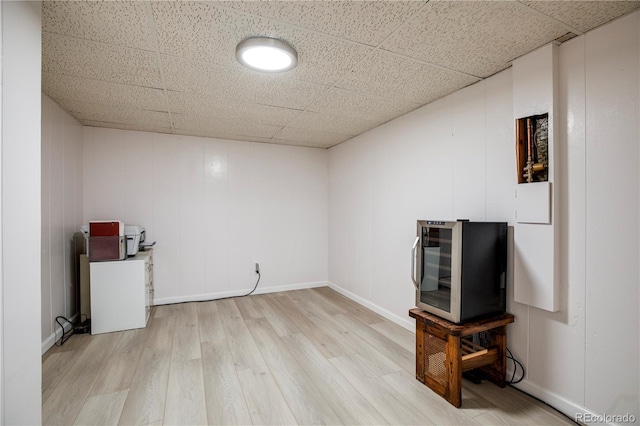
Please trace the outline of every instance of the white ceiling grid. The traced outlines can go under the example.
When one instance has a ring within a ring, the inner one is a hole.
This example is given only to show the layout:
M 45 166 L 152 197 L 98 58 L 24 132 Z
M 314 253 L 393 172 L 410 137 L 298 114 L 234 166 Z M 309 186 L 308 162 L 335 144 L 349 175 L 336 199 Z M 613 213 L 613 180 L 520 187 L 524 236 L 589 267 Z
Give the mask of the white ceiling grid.
M 157 1 L 44 1 L 42 6 L 43 48 L 43 91 L 85 125 L 325 148 L 342 142 L 383 123 L 509 67 L 512 60 L 571 31 L 584 32 L 639 8 L 640 1 L 430 1 Z M 243 68 L 235 59 L 235 46 L 252 35 L 282 38 L 297 49 L 300 63 L 293 71 L 277 74 L 265 74 Z

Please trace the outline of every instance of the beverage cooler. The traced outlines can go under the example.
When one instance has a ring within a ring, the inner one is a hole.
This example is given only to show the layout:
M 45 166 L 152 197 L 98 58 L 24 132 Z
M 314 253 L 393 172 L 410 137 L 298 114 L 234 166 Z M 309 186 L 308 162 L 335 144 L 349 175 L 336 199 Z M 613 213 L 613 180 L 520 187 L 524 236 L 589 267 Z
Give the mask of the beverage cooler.
M 440 221 L 420 220 L 417 223 L 417 235 L 412 252 L 412 277 L 416 292 L 416 306 L 450 321 L 458 323 L 487 314 L 504 312 L 506 307 L 507 245 L 507 222 Z

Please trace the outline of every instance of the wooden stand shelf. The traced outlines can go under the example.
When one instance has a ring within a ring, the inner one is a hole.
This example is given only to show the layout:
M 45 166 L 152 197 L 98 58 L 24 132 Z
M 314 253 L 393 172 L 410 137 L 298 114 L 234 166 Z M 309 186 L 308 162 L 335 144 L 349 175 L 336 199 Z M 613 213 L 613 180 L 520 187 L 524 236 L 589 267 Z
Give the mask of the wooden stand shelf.
M 416 319 L 416 378 L 456 407 L 461 407 L 461 394 L 462 372 L 475 369 L 483 377 L 501 387 L 505 387 L 506 365 L 506 326 L 514 321 L 514 316 L 507 313 L 460 324 L 455 324 L 416 308 L 409 311 L 409 316 Z

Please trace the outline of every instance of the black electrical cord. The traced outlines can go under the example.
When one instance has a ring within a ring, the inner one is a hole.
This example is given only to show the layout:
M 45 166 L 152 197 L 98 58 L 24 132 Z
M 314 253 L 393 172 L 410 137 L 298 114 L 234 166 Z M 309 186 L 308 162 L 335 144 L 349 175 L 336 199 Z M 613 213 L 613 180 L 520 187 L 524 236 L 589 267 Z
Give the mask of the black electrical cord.
M 63 316 L 57 316 L 55 320 L 62 329 L 62 335 L 60 339 L 56 343 L 57 346 L 62 346 L 70 337 L 78 332 L 81 334 L 89 331 L 87 330 L 82 330 L 82 323 L 83 323 L 82 319 L 83 315 L 87 321 L 87 316 L 81 313 L 80 318 L 80 325 L 73 326 L 70 320 Z M 71 324 L 71 329 L 67 332 L 64 327 L 65 322 Z M 64 320 L 64 322 L 61 322 L 60 319 Z
M 258 274 L 258 279 L 253 289 L 248 293 L 242 296 L 238 296 L 241 297 L 245 297 L 251 295 L 256 290 L 261 277 L 260 273 L 259 271 L 255 272 Z
M 62 336 L 56 344 L 58 346 L 62 346 L 74 333 L 74 327 L 71 327 L 71 330 L 68 332 L 65 331 L 64 325 L 65 324 L 60 322 L 60 319 L 62 319 L 67 323 L 71 324 L 71 320 L 70 322 L 66 317 L 62 316 L 57 316 L 55 320 L 60 326 L 62 330 Z
M 507 358 L 511 360 L 513 360 L 512 361 L 514 365 L 513 373 L 511 379 L 507 382 L 510 384 L 515 384 L 519 383 L 524 379 L 525 375 L 525 369 L 523 365 L 519 361 L 514 358 L 510 350 L 507 347 Z M 522 371 L 522 374 L 519 379 L 515 380 L 515 376 L 518 368 L 518 365 Z
M 222 300 L 234 298 L 239 297 L 245 297 L 249 296 L 254 293 L 255 289 L 256 290 L 260 280 L 261 276 L 260 272 L 256 271 L 257 275 L 258 273 L 258 278 L 254 287 L 251 291 L 246 294 L 238 296 L 230 296 L 214 299 L 215 300 Z

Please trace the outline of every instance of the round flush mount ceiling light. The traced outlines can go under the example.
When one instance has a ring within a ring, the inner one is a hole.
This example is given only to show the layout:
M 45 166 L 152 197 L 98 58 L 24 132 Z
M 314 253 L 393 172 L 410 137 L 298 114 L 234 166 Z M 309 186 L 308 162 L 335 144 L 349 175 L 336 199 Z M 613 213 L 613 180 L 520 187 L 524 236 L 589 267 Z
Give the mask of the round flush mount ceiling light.
M 260 71 L 273 72 L 281 72 L 293 69 L 297 64 L 297 54 L 294 48 L 285 42 L 277 39 L 264 37 L 256 37 L 247 39 L 238 44 L 236 50 L 236 57 L 239 62 L 249 68 Z

